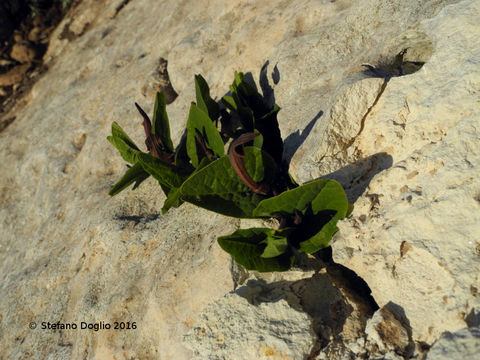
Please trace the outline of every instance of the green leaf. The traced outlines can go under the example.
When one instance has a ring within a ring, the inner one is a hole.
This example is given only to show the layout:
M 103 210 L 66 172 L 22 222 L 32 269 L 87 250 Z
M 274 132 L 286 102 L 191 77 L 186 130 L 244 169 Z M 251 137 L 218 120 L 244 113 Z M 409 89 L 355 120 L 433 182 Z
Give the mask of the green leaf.
M 234 82 L 232 86 L 237 87 L 242 83 L 244 78 L 244 74 L 241 72 L 234 71 Z
M 222 103 L 229 109 L 235 111 L 237 111 L 237 106 L 233 97 L 232 96 L 224 95 L 226 96 L 222 97 Z
M 173 153 L 174 149 L 170 134 L 169 120 L 167 114 L 166 109 L 166 105 L 165 96 L 163 92 L 157 92 L 155 102 L 153 119 L 152 124 L 152 134 L 158 135 L 162 141 L 163 144 Z
M 193 103 L 192 103 L 187 123 L 187 137 L 186 146 L 187 152 L 193 166 L 197 168 L 202 158 L 208 156 L 200 145 L 199 140 L 202 140 L 207 150 L 212 152 L 215 156 L 219 157 L 224 155 L 224 145 L 221 137 L 217 129 L 208 116 L 208 115 Z M 199 133 L 202 139 L 197 140 Z
M 113 122 L 112 125 L 112 136 L 115 137 L 122 139 L 127 145 L 136 150 L 140 150 L 139 149 L 133 141 L 124 131 L 119 125 L 117 122 Z
M 249 108 L 254 111 L 255 115 L 258 116 L 258 110 L 264 109 L 263 98 L 261 94 L 259 94 L 255 87 L 246 81 L 245 80 L 244 74 L 240 72 L 241 73 L 235 73 L 235 78 L 233 83 L 230 88 L 233 96 L 238 106 L 242 105 L 243 106 Z M 263 110 L 262 115 L 267 112 Z
M 131 167 L 127 170 L 123 176 L 112 188 L 109 193 L 110 196 L 114 196 L 123 190 L 134 182 L 135 182 L 133 189 L 135 189 L 146 179 L 151 175 L 144 171 L 143 167 L 138 163 L 137 163 Z
M 216 160 L 211 160 L 205 157 L 204 159 L 203 157 L 198 166 L 198 168 L 193 172 L 197 172 L 214 161 Z
M 280 110 L 279 105 L 274 104 L 273 108 L 263 116 L 255 120 L 255 128 L 264 136 L 263 150 L 269 153 L 275 160 L 278 164 L 282 164 L 283 154 L 283 143 L 277 118 L 277 115 Z
M 219 115 L 219 109 L 218 105 L 210 96 L 210 92 L 209 87 L 207 83 L 204 78 L 200 75 L 195 75 L 195 85 L 197 105 L 204 112 L 209 115 L 210 119 L 216 124 L 216 121 Z
M 287 245 L 283 246 L 286 241 L 286 237 L 275 236 L 275 230 L 264 228 L 250 228 L 252 229 L 238 230 L 230 235 L 218 237 L 218 242 L 221 248 L 230 254 L 236 262 L 244 267 L 248 270 L 255 270 L 260 272 L 281 271 L 286 271 L 292 266 L 294 258 Z M 263 256 L 266 251 L 268 256 Z
M 300 227 L 293 235 L 297 240 L 300 252 L 313 253 L 327 246 L 332 236 L 338 229 L 336 225 L 337 221 L 344 218 L 347 213 L 349 205 L 344 191 L 341 185 L 334 180 L 320 179 L 296 188 L 286 191 L 279 195 L 262 201 L 253 212 L 253 216 L 264 217 L 285 217 L 295 215 L 296 212 L 301 212 L 303 219 Z
M 280 255 L 285 253 L 288 249 L 288 241 L 287 236 L 294 230 L 291 228 L 284 228 L 280 230 L 269 229 L 270 231 L 265 231 L 266 237 L 264 241 L 266 245 L 261 257 L 266 258 L 272 258 Z
M 255 110 L 258 106 L 263 107 L 262 95 L 260 95 L 256 89 L 251 85 L 245 81 L 242 81 L 237 87 L 237 93 L 242 100 L 245 105 Z
M 164 214 L 172 207 L 176 207 L 180 206 L 183 202 L 180 197 L 181 193 L 179 188 L 175 188 L 175 189 L 170 190 L 164 203 L 162 209 L 162 214 Z
M 261 149 L 262 149 L 264 141 L 263 135 L 256 130 L 254 131 L 257 135 L 258 133 L 258 136 L 254 138 L 253 142 L 253 146 L 257 147 Z
M 143 153 L 139 153 L 138 160 L 144 170 L 154 177 L 160 184 L 166 195 L 175 188 L 179 188 L 189 175 L 185 170 L 174 165 L 166 163 L 157 158 L 156 158 L 149 154 Z
M 277 116 L 280 109 L 276 104 L 269 106 L 262 95 L 255 88 L 246 81 L 242 73 L 235 73 L 235 78 L 233 83 L 230 87 L 231 97 L 223 100 L 230 110 L 237 113 L 243 126 L 246 131 L 251 132 L 255 129 L 259 131 L 264 137 L 263 150 L 269 153 L 279 165 L 282 163 L 283 155 L 283 141 L 281 137 Z
M 231 86 L 232 97 L 236 105 L 236 111 L 239 117 L 239 119 L 242 125 L 247 132 L 252 132 L 254 128 L 254 114 L 252 109 L 244 105 L 244 101 L 241 99 L 233 86 Z
M 296 240 L 291 242 L 297 247 L 298 246 L 300 252 L 312 254 L 324 248 L 329 246 L 329 243 L 332 237 L 338 230 L 336 225 L 337 221 L 343 218 L 345 216 L 337 216 L 338 212 L 334 210 L 323 210 L 314 215 L 308 215 L 303 218 L 301 226 L 295 230 L 295 232 L 292 236 Z
M 164 214 L 172 207 L 176 207 L 180 206 L 183 202 L 181 198 L 181 192 L 179 188 L 173 188 L 163 192 L 168 193 L 167 198 L 162 208 L 162 213 Z M 198 171 L 212 162 L 212 161 L 207 158 L 203 158 L 200 163 L 197 169 L 194 169 L 190 166 L 185 173 L 193 173 Z
M 229 216 L 244 218 L 251 218 L 253 210 L 261 200 L 266 197 L 254 193 L 241 181 L 231 166 L 228 156 L 224 156 L 201 169 L 190 176 L 181 187 L 182 199 L 209 210 Z M 244 162 L 246 170 L 255 182 L 265 182 L 267 185 L 271 183 L 275 177 L 277 172 L 277 168 L 274 162 L 269 155 L 258 148 L 254 147 L 244 147 L 245 153 Z
M 195 169 L 191 166 L 187 151 L 187 138 L 186 131 L 182 136 L 179 144 L 177 147 L 175 154 L 175 165 L 179 167 L 186 168 L 191 168 L 191 172 Z
M 137 162 L 137 157 L 139 153 L 141 153 L 135 145 L 135 148 L 134 148 L 122 138 L 117 136 L 108 136 L 107 139 L 120 153 L 123 159 L 129 163 L 134 164 Z

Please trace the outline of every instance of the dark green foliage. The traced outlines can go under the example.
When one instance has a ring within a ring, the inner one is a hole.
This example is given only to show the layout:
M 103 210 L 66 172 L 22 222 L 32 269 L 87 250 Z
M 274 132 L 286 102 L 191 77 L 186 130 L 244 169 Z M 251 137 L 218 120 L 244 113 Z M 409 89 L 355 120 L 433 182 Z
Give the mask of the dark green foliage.
M 214 157 L 219 157 L 224 155 L 224 144 L 218 131 L 214 124 L 208 115 L 193 103 L 192 102 L 187 123 L 187 133 L 186 150 L 192 164 L 195 168 L 198 168 L 202 159 L 206 157 L 210 160 Z
M 210 93 L 208 85 L 204 78 L 200 75 L 195 75 L 195 84 L 197 105 L 201 110 L 207 114 L 211 120 L 215 122 L 215 126 L 217 125 L 217 121 L 219 114 L 219 107 L 217 103 L 210 97 Z
M 254 193 L 241 181 L 231 166 L 227 156 L 222 157 L 197 172 L 188 178 L 183 184 L 181 188 L 181 198 L 198 206 L 229 216 L 243 218 L 252 218 L 254 209 L 261 200 L 265 199 L 265 197 Z M 245 166 L 248 172 L 255 181 L 269 183 L 273 182 L 274 176 L 276 172 L 276 166 L 271 157 L 260 149 L 255 147 L 245 147 Z
M 338 230 L 336 223 L 347 215 L 351 209 L 342 186 L 333 180 L 321 179 L 299 187 L 285 169 L 283 161 L 283 145 L 277 119 L 280 108 L 275 104 L 269 105 L 253 85 L 246 82 L 242 73 L 235 73 L 234 81 L 230 88 L 230 94 L 221 99 L 227 110 L 221 110 L 216 102 L 211 98 L 208 85 L 201 75 L 195 75 L 196 102 L 191 105 L 186 127 L 186 133 L 175 150 L 171 139 L 164 94 L 157 94 L 152 122 L 142 109 L 136 105 L 143 118 L 148 153 L 142 152 L 117 123 L 112 123 L 112 135 L 107 138 L 119 151 L 123 159 L 132 165 L 109 193 L 113 196 L 134 183 L 134 189 L 150 175 L 157 180 L 166 196 L 162 213 L 180 205 L 185 201 L 224 215 L 242 218 L 277 218 L 280 223 L 279 229 L 255 228 L 235 231 L 232 235 L 218 237 L 219 246 L 232 255 L 234 260 L 249 270 L 266 271 L 286 271 L 292 266 L 297 252 L 314 253 L 327 246 L 334 233 Z M 223 129 L 231 129 L 229 133 L 220 131 L 217 126 L 220 119 Z M 232 138 L 228 151 L 225 156 L 225 144 Z
M 137 163 L 131 167 L 127 170 L 122 178 L 112 188 L 109 193 L 109 195 L 113 196 L 117 194 L 126 188 L 130 185 L 135 182 L 133 189 L 136 189 L 145 179 L 149 177 L 149 174 L 146 172 L 144 170 L 140 163 Z
M 344 191 L 341 185 L 333 180 L 321 179 L 306 184 L 291 190 L 286 191 L 279 195 L 265 200 L 260 203 L 254 211 L 254 215 L 260 217 L 283 217 L 296 216 L 300 221 L 297 228 L 297 241 L 300 245 L 300 252 L 314 253 L 323 248 L 328 246 L 329 240 L 338 229 L 336 226 L 337 221 L 345 217 L 348 209 L 348 202 Z
M 107 137 L 107 140 L 115 146 L 124 160 L 131 164 L 135 164 L 137 161 L 137 156 L 140 151 L 139 149 L 118 124 L 115 121 L 112 125 L 112 136 Z
M 245 81 L 243 74 L 236 72 L 234 82 L 230 87 L 231 96 L 226 96 L 222 99 L 224 104 L 233 112 L 237 114 L 244 128 L 248 132 L 252 132 L 256 130 L 262 134 L 263 138 L 263 145 L 262 149 L 271 155 L 278 164 L 281 164 L 283 153 L 283 142 L 280 133 L 277 117 L 280 108 L 275 104 L 271 107 L 267 105 L 264 98 L 259 94 L 255 88 Z
M 157 93 L 156 98 L 154 109 L 154 116 L 152 122 L 152 134 L 159 136 L 167 151 L 173 152 L 174 150 L 173 144 L 170 135 L 170 131 L 169 122 L 166 110 L 166 105 L 165 96 L 162 91 L 162 93 Z
M 223 250 L 231 254 L 235 261 L 247 269 L 263 272 L 272 271 L 287 271 L 293 264 L 294 258 L 288 244 L 288 240 L 286 236 L 282 236 L 282 231 L 278 231 L 266 228 L 237 229 L 233 234 L 219 237 L 218 241 Z

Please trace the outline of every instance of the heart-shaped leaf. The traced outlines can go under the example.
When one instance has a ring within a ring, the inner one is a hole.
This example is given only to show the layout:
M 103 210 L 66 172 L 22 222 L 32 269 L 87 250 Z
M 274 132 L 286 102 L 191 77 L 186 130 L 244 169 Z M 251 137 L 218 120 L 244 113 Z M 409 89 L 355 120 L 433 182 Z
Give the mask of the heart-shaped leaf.
M 244 267 L 248 270 L 253 270 L 261 272 L 280 271 L 286 271 L 292 266 L 294 258 L 288 246 L 286 237 L 280 235 L 274 230 L 266 228 L 250 228 L 252 229 L 238 230 L 230 235 L 218 237 L 218 242 L 221 248 L 230 254 L 236 262 Z
M 309 253 L 313 253 L 327 246 L 332 236 L 338 229 L 336 225 L 337 221 L 344 218 L 346 216 L 349 206 L 345 193 L 341 185 L 337 181 L 326 179 L 321 179 L 284 192 L 277 196 L 261 201 L 253 213 L 254 216 L 263 217 L 284 217 L 293 216 L 298 213 L 302 214 L 303 219 L 299 228 L 292 236 L 297 238 L 299 245 L 299 251 Z
M 265 231 L 266 237 L 264 241 L 266 245 L 261 257 L 266 258 L 272 258 L 280 255 L 285 253 L 288 249 L 289 244 L 288 243 L 288 236 L 292 233 L 294 229 L 290 228 L 284 228 L 279 230 L 267 229 L 270 231 Z

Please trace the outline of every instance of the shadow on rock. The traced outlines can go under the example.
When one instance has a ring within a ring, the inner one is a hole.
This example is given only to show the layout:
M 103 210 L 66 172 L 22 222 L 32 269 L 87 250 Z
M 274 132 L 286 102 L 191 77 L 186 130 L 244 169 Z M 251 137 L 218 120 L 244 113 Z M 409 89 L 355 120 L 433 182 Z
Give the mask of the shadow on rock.
M 299 130 L 289 135 L 284 141 L 284 159 L 289 166 L 291 160 L 296 152 L 304 142 L 312 130 L 317 121 L 324 113 L 321 109 L 317 114 L 306 126 L 300 134 Z
M 352 164 L 346 166 L 334 172 L 324 176 L 322 178 L 334 179 L 342 185 L 346 193 L 349 202 L 354 203 L 364 192 L 375 175 L 386 169 L 390 168 L 394 162 L 392 156 L 387 153 L 381 152 L 360 160 Z
M 293 309 L 307 313 L 312 318 L 312 328 L 317 336 L 316 344 L 312 349 L 312 356 L 319 353 L 327 344 L 336 339 L 355 339 L 361 336 L 361 331 L 365 328 L 367 321 L 378 308 L 370 294 L 370 290 L 364 282 L 352 281 L 352 277 L 341 266 L 334 263 L 327 264 L 320 260 L 311 259 L 303 264 L 307 267 L 313 265 L 312 261 L 316 261 L 316 270 L 292 271 L 288 273 L 268 275 L 275 277 L 266 279 L 262 278 L 248 279 L 244 285 L 240 286 L 235 290 L 236 294 L 248 300 L 250 304 L 257 306 L 262 303 L 267 303 L 285 300 Z M 276 276 L 284 278 L 275 282 Z M 323 268 L 320 272 L 317 268 Z
M 122 224 L 122 230 L 126 227 L 128 223 L 133 223 L 133 226 L 136 226 L 140 224 L 146 224 L 152 222 L 156 220 L 160 217 L 160 214 L 149 214 L 147 215 L 115 215 L 114 219 L 121 222 Z

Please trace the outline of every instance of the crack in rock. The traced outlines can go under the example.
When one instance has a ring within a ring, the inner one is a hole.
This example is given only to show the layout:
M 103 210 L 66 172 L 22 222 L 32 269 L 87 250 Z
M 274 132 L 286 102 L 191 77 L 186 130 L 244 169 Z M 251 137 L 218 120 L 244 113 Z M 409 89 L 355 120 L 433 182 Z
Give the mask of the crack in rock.
M 347 143 L 343 149 L 333 156 L 337 156 L 340 152 L 345 151 L 354 143 L 358 136 L 363 132 L 365 125 L 366 119 L 378 102 L 385 90 L 390 79 L 391 78 L 385 78 L 385 79 L 374 101 L 363 116 L 360 122 L 360 128 L 357 134 Z

